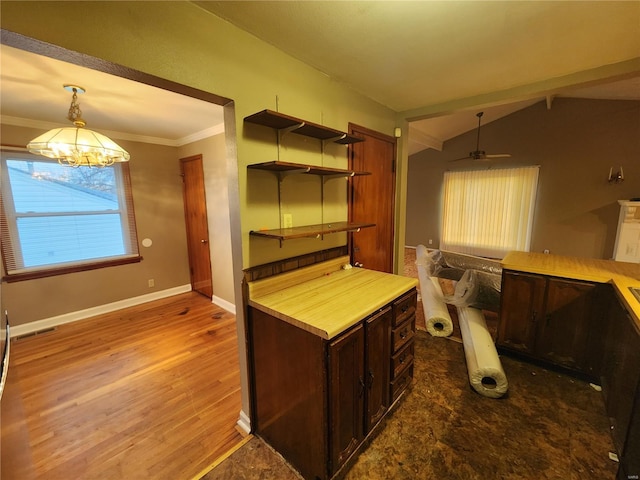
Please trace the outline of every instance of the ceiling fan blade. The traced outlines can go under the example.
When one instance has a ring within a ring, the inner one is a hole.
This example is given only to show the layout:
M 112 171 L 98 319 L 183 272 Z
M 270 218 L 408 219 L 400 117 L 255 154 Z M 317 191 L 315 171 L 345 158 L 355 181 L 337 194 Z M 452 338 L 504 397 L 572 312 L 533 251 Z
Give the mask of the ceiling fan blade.
M 473 158 L 474 157 L 467 156 L 465 157 L 459 158 L 451 160 L 448 161 L 451 162 L 456 162 L 466 160 L 472 160 Z
M 491 159 L 498 158 L 510 158 L 511 156 L 511 154 L 487 154 L 486 157 L 487 158 Z

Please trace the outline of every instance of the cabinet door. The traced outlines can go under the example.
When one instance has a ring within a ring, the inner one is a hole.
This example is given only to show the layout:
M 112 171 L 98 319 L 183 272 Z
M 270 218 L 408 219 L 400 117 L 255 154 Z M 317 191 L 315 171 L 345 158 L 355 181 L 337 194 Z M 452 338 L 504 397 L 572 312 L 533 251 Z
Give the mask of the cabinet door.
M 330 417 L 330 451 L 331 461 L 329 470 L 332 475 L 344 462 L 358 446 L 364 437 L 363 426 L 365 385 L 364 368 L 364 328 L 361 324 L 330 343 L 329 349 L 329 362 L 330 376 L 329 381 Z
M 618 300 L 614 299 L 611 310 L 609 330 L 607 335 L 602 373 L 602 384 L 606 402 L 607 413 L 612 423 L 612 434 L 619 456 L 632 450 L 625 448 L 625 443 L 628 437 L 636 439 L 635 449 L 640 448 L 640 410 L 638 406 L 639 401 L 640 369 L 640 335 L 626 309 Z M 636 469 L 640 469 L 640 458 L 636 462 Z
M 501 293 L 500 321 L 498 331 L 498 344 L 511 350 L 530 355 L 534 355 L 536 325 L 544 307 L 544 297 L 546 282 L 545 277 L 536 275 L 503 271 L 503 279 Z
M 555 364 L 575 369 L 583 370 L 585 366 L 585 357 L 589 342 L 589 331 L 591 327 L 591 313 L 595 306 L 593 300 L 595 296 L 595 284 L 554 278 L 549 278 L 548 283 L 544 318 L 540 319 L 537 336 L 536 353 L 539 358 L 551 361 Z
M 369 431 L 382 417 L 389 407 L 389 385 L 390 363 L 390 330 L 392 315 L 391 306 L 387 308 L 369 318 L 366 323 L 366 345 L 365 364 L 366 402 L 365 432 Z

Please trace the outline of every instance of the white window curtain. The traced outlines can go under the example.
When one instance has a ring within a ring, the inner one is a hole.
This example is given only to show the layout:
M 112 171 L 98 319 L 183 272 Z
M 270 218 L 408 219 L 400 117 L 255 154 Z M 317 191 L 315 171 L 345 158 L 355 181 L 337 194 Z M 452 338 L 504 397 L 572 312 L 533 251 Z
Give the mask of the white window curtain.
M 503 258 L 506 253 L 513 250 L 529 251 L 539 171 L 539 166 L 531 167 L 445 172 L 444 179 L 442 229 L 440 249 L 492 258 Z

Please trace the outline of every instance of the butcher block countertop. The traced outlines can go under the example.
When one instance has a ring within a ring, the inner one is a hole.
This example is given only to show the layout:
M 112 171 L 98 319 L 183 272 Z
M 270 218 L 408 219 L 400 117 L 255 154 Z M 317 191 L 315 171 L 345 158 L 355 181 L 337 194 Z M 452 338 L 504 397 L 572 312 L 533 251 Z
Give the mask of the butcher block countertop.
M 552 276 L 603 283 L 611 283 L 629 312 L 635 318 L 636 324 L 640 329 L 640 303 L 632 294 L 628 287 L 640 288 L 640 264 L 615 261 L 564 256 L 548 254 L 524 252 L 509 252 L 502 261 L 502 267 L 506 269 Z
M 335 337 L 368 316 L 418 285 L 417 279 L 360 268 L 342 269 L 349 261 L 349 257 L 345 256 L 318 264 L 249 283 L 249 306 L 253 307 L 328 340 Z

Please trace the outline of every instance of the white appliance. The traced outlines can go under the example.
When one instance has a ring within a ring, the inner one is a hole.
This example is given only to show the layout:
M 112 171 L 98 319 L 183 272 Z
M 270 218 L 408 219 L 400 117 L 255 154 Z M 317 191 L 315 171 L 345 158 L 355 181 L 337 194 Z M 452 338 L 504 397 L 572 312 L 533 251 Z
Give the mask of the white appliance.
M 613 259 L 617 261 L 640 263 L 640 201 L 619 200 L 620 210 L 616 240 L 614 248 Z

